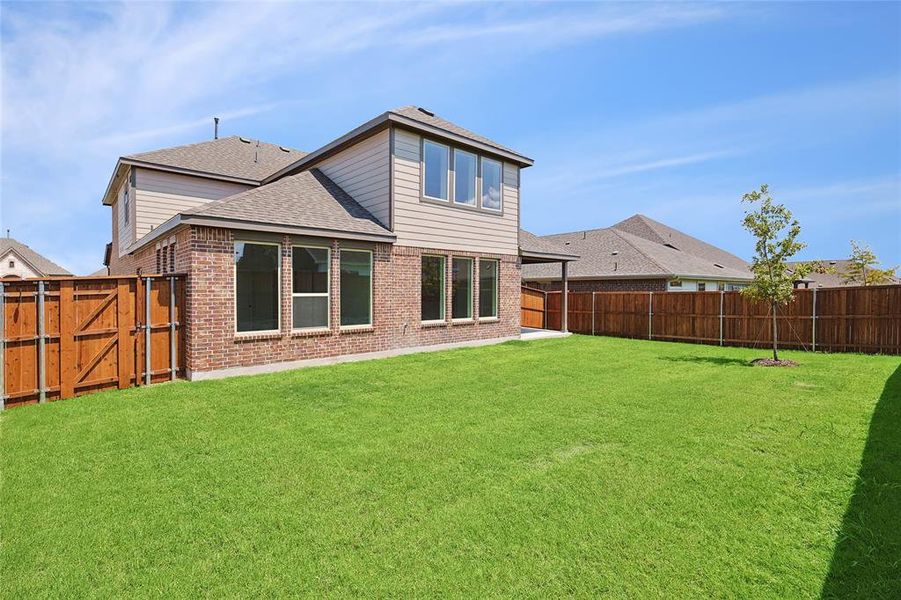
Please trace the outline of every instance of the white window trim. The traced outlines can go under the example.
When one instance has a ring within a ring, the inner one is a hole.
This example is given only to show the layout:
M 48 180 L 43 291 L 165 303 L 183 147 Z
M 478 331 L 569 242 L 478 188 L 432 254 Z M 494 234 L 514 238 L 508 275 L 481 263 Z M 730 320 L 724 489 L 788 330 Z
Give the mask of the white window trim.
M 496 264 L 495 275 L 495 314 L 492 316 L 483 317 L 481 313 L 481 307 L 480 305 L 479 317 L 479 321 L 497 321 L 499 318 L 499 296 L 500 274 L 500 261 L 497 259 L 487 259 L 479 258 L 479 270 L 480 294 L 481 292 L 481 266 L 483 262 L 492 262 Z
M 504 163 L 500 161 L 483 156 L 479 156 L 477 186 L 477 205 L 482 210 L 500 214 L 503 213 L 504 203 Z M 483 179 L 482 175 L 483 171 L 483 162 L 488 161 L 499 165 L 499 181 L 500 203 L 499 208 L 486 207 L 482 201 Z
M 368 249 L 348 248 L 339 248 L 339 258 L 338 262 L 339 270 L 339 295 L 338 299 L 339 307 L 338 315 L 339 319 L 339 329 L 343 331 L 349 331 L 361 329 L 373 328 L 374 294 L 374 255 L 373 251 Z M 342 252 L 368 253 L 370 258 L 370 283 L 369 306 L 369 316 L 368 323 L 362 324 L 344 325 L 340 323 L 341 316 L 340 311 L 340 288 L 341 266 L 340 258 Z
M 478 208 L 480 203 L 480 155 L 455 147 L 450 150 L 453 159 L 449 165 L 449 172 L 452 174 L 451 181 L 453 185 L 453 192 L 448 194 L 454 204 L 460 206 L 474 208 Z M 457 153 L 468 155 L 474 159 L 475 165 L 474 192 L 474 197 L 471 203 L 456 200 L 456 171 Z
M 233 276 L 232 280 L 234 285 L 233 294 L 233 328 L 236 336 L 246 336 L 267 335 L 281 332 L 282 314 L 282 293 L 283 289 L 282 272 L 282 243 L 242 239 L 234 239 L 233 244 L 232 254 Z M 240 243 L 274 246 L 278 248 L 277 273 L 278 288 L 277 291 L 277 322 L 279 325 L 279 329 L 263 330 L 241 331 L 237 329 L 237 263 L 235 259 L 235 246 Z
M 446 323 L 447 319 L 447 281 L 448 257 L 440 254 L 429 254 L 421 254 L 420 267 L 420 317 L 422 325 L 436 325 Z M 443 264 L 442 275 L 441 312 L 443 316 L 438 319 L 426 320 L 422 320 L 422 303 L 421 299 L 422 289 L 422 258 L 437 258 L 441 259 Z
M 432 201 L 446 203 L 450 204 L 453 193 L 451 173 L 453 172 L 453 167 L 452 160 L 453 156 L 452 147 L 426 138 L 422 138 L 421 147 L 421 154 L 422 176 L 421 189 L 422 197 Z M 426 171 L 425 144 L 430 144 L 442 147 L 446 150 L 447 156 L 447 170 L 445 174 L 446 184 L 447 198 L 436 197 L 427 195 L 425 191 L 426 187 Z
M 292 269 L 291 292 L 292 299 L 291 306 L 291 328 L 292 332 L 326 331 L 331 329 L 331 247 L 325 246 L 302 244 L 293 244 L 291 247 L 291 263 Z M 327 255 L 326 263 L 328 268 L 327 273 L 327 289 L 325 293 L 295 293 L 293 290 L 293 273 L 294 265 L 293 258 L 295 248 L 302 248 L 321 249 L 326 251 Z M 294 297 L 323 297 L 327 297 L 327 322 L 325 326 L 298 327 L 294 327 L 293 314 L 294 305 L 293 300 Z
M 451 296 L 452 300 L 451 305 L 451 320 L 458 323 L 469 322 L 473 321 L 475 317 L 474 304 L 473 299 L 475 288 L 473 279 L 474 277 L 474 268 L 475 260 L 471 257 L 461 256 L 457 256 L 451 258 L 451 274 L 453 275 L 453 260 L 469 260 L 470 280 L 470 292 L 468 296 L 469 312 L 469 317 L 453 317 L 453 276 L 451 279 Z

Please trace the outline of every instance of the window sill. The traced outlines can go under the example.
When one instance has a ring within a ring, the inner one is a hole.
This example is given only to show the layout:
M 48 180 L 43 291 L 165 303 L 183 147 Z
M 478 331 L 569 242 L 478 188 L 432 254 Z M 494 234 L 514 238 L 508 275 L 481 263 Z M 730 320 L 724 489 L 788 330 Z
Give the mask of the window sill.
M 499 322 L 499 318 L 497 317 L 487 317 L 481 318 L 480 316 L 479 321 L 481 323 L 494 323 Z
M 434 321 L 421 321 L 421 328 L 445 327 L 449 324 L 444 320 L 436 320 Z
M 236 332 L 233 336 L 233 341 L 238 342 L 265 340 L 277 339 L 282 337 L 282 331 L 260 331 L 258 332 Z
M 342 334 L 365 333 L 371 332 L 375 331 L 373 325 L 369 324 L 370 325 L 363 325 L 341 326 L 338 331 Z
M 455 326 L 474 325 L 476 322 L 473 318 L 463 318 L 461 319 L 452 319 L 451 324 Z
M 290 334 L 292 338 L 297 337 L 311 337 L 322 336 L 331 334 L 331 329 L 327 327 L 319 327 L 315 328 L 303 329 L 298 329 L 292 330 Z

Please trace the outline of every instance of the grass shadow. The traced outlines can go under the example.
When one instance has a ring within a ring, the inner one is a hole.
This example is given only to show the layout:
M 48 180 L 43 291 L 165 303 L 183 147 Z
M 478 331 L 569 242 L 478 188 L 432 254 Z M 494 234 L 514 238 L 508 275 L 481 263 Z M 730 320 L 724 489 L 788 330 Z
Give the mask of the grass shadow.
M 745 359 L 705 356 L 662 356 L 657 359 L 671 362 L 692 363 L 705 363 L 723 366 L 733 365 L 734 366 L 752 366 L 751 362 Z
M 887 380 L 873 415 L 854 491 L 843 519 L 841 530 L 838 535 L 829 571 L 821 591 L 821 598 L 901 598 L 901 366 Z

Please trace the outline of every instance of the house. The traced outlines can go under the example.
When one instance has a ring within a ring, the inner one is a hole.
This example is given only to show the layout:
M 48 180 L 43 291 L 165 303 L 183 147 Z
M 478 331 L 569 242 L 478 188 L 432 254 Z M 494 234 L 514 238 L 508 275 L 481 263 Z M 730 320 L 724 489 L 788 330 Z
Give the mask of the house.
M 300 361 L 351 354 L 388 352 L 431 345 L 496 341 L 519 337 L 521 262 L 566 261 L 574 257 L 540 253 L 519 245 L 520 170 L 534 164 L 527 156 L 445 120 L 422 108 L 410 106 L 385 112 L 310 153 L 238 136 L 120 157 L 102 201 L 111 208 L 112 239 L 107 262 L 111 273 L 183 273 L 187 275 L 186 358 L 190 378 L 290 367 Z
M 0 239 L 0 278 L 19 279 L 41 277 L 64 276 L 71 276 L 70 272 L 24 244 L 8 236 Z
M 693 291 L 738 290 L 746 286 L 752 279 L 748 263 L 736 256 L 643 215 L 637 214 L 610 227 L 544 236 L 540 239 L 560 245 L 581 257 L 569 265 L 569 290 L 574 291 Z M 525 285 L 546 290 L 561 290 L 561 264 L 549 264 L 523 266 L 523 280 Z
M 803 279 L 799 279 L 794 282 L 794 287 L 799 289 L 830 288 L 860 285 L 860 283 L 846 280 L 845 277 L 849 269 L 850 261 L 846 260 L 826 260 L 822 261 L 804 261 L 816 264 L 822 265 L 825 269 L 817 269 L 807 274 Z M 893 277 L 886 284 L 893 285 L 901 285 L 901 278 Z M 799 262 L 794 261 L 788 263 L 789 270 L 798 265 Z

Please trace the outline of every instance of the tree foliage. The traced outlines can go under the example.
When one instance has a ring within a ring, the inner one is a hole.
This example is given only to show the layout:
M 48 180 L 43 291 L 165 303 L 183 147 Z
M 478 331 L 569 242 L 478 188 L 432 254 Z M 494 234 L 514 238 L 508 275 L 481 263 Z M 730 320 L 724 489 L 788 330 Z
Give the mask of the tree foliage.
M 868 245 L 851 240 L 852 250 L 848 267 L 843 275 L 845 282 L 857 285 L 877 285 L 890 283 L 895 276 L 898 267 L 882 269 L 878 268 L 879 263 L 875 254 Z
M 754 281 L 742 292 L 749 297 L 770 303 L 772 316 L 773 358 L 778 361 L 777 348 L 778 333 L 776 315 L 777 307 L 793 300 L 793 284 L 796 279 L 803 279 L 812 269 L 811 265 L 802 262 L 789 270 L 788 261 L 806 246 L 798 240 L 801 229 L 798 222 L 784 205 L 776 203 L 769 194 L 768 184 L 764 184 L 758 189 L 743 195 L 742 202 L 751 205 L 745 212 L 743 225 L 755 238 L 755 250 L 751 267 Z

